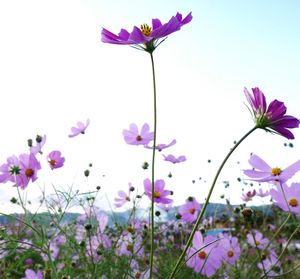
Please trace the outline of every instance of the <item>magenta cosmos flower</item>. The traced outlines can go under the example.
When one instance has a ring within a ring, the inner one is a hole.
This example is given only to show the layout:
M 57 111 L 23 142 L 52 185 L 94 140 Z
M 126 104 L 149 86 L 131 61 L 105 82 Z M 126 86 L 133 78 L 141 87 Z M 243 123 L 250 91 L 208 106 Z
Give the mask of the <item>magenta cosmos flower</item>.
M 252 199 L 256 194 L 256 190 L 251 191 L 253 192 L 249 191 L 247 192 L 242 194 L 241 199 L 245 202 L 251 201 Z
M 165 161 L 167 161 L 173 163 L 173 164 L 182 162 L 186 161 L 186 157 L 182 155 L 183 156 L 175 157 L 174 155 L 170 154 L 169 155 L 165 156 L 167 155 L 163 155 Z
M 171 195 L 171 191 L 167 190 L 164 189 L 165 185 L 165 181 L 163 180 L 156 180 L 154 186 L 154 202 L 157 203 L 167 204 L 172 203 L 173 200 L 169 198 L 166 197 L 170 195 Z M 145 179 L 144 182 L 144 189 L 146 194 L 149 198 L 151 201 L 152 195 L 152 184 L 150 179 Z
M 192 247 L 188 249 L 186 257 L 187 260 L 186 265 L 194 269 L 194 271 L 198 273 L 201 272 L 202 275 L 209 277 L 213 276 L 217 269 L 221 267 L 222 263 L 223 255 L 223 249 L 219 247 L 216 242 L 216 238 L 210 235 L 203 238 L 202 234 L 198 231 L 196 231 L 192 243 Z
M 290 187 L 289 187 L 285 184 L 282 185 L 282 189 L 278 184 L 277 189 L 271 189 L 270 191 L 270 195 L 272 196 L 274 203 L 278 206 L 283 210 L 287 212 L 290 210 L 292 212 L 296 214 L 300 214 L 300 183 L 292 183 Z M 283 188 L 284 194 L 282 191 Z
M 89 126 L 90 122 L 89 118 L 88 120 L 87 118 L 86 124 L 83 123 L 79 121 L 78 123 L 77 121 L 77 127 L 72 127 L 71 130 L 72 134 L 69 135 L 69 137 L 74 137 L 80 134 L 85 134 L 85 131 L 88 126 Z
M 257 88 L 252 88 L 253 97 L 245 87 L 244 92 L 252 110 L 255 123 L 257 127 L 263 129 L 267 131 L 276 133 L 281 135 L 289 139 L 294 139 L 294 135 L 288 130 L 290 129 L 299 127 L 300 120 L 292 116 L 285 115 L 287 109 L 283 102 L 274 99 L 267 108 L 266 99 L 264 95 L 260 89 L 256 87 Z
M 276 182 L 283 183 L 290 179 L 294 174 L 300 170 L 300 160 L 296 161 L 295 163 L 284 169 L 277 167 L 272 168 L 262 159 L 258 156 L 254 154 L 253 153 L 248 162 L 249 162 L 253 169 L 249 170 L 243 170 L 244 174 L 251 178 L 251 180 L 259 182 Z
M 126 29 L 121 29 L 118 35 L 116 35 L 104 28 L 102 29 L 101 36 L 101 40 L 105 43 L 125 45 L 135 45 L 144 50 L 148 52 L 152 53 L 155 49 L 162 41 L 158 41 L 164 38 L 170 34 L 180 30 L 182 26 L 188 23 L 192 20 L 191 12 L 184 18 L 182 18 L 182 14 L 178 13 L 170 19 L 167 23 L 164 24 L 163 25 L 159 19 L 152 19 L 152 27 L 146 24 L 142 24 L 139 28 L 135 26 L 130 34 Z
M 178 211 L 181 216 L 181 219 L 186 222 L 189 223 L 193 223 L 197 218 L 198 214 L 200 210 L 200 205 L 196 200 L 194 197 L 191 197 L 186 200 L 186 203 L 179 207 Z
M 133 124 L 130 124 L 129 130 L 123 130 L 123 132 L 124 140 L 125 140 L 127 144 L 134 145 L 145 145 L 147 144 L 154 139 L 154 132 L 149 132 L 150 128 L 148 124 L 146 123 L 142 126 L 141 131 L 140 133 L 136 124 L 132 123 Z
M 65 158 L 61 156 L 61 152 L 59 151 L 51 151 L 47 157 L 47 160 L 52 170 L 55 169 L 62 167 L 65 161 Z

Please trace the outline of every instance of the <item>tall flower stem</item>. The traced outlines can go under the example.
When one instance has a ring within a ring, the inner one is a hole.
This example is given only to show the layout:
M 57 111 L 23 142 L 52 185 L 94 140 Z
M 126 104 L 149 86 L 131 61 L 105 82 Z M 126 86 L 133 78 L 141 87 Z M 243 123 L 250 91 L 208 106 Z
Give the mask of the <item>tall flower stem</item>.
M 154 53 L 150 52 L 152 70 L 153 84 L 153 94 L 154 108 L 153 106 L 154 112 L 154 124 L 153 122 L 154 128 L 153 148 L 152 151 L 152 165 L 151 169 L 152 175 L 151 174 L 152 185 L 152 189 L 151 194 L 152 192 L 151 199 L 151 240 L 150 261 L 150 278 L 152 278 L 153 272 L 153 266 L 154 246 L 154 228 L 155 230 L 154 223 L 154 195 L 155 175 L 155 158 L 156 144 L 157 124 L 157 120 L 156 89 L 155 70 L 154 63 L 153 54 Z
M 224 159 L 221 164 L 217 171 L 213 181 L 207 197 L 199 215 L 194 226 L 185 246 L 185 247 L 178 260 L 169 277 L 168 276 L 169 279 L 174 278 L 178 270 L 180 265 L 183 260 L 186 253 L 193 239 L 194 235 L 197 230 L 198 226 L 199 226 L 203 216 L 209 203 L 210 198 L 214 189 L 215 185 L 220 173 L 231 155 L 240 144 L 254 131 L 259 127 L 255 126 L 240 139 L 229 152 Z

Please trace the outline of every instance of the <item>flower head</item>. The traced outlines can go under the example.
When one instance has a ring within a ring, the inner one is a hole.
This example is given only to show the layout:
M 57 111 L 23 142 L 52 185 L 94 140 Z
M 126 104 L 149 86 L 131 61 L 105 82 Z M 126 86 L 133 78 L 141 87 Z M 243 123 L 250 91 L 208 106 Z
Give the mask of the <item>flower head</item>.
M 30 153 L 29 155 L 27 154 L 22 154 L 19 156 L 19 160 L 21 169 L 20 178 L 21 184 L 17 184 L 16 186 L 19 186 L 24 189 L 29 183 L 31 179 L 32 183 L 33 182 L 37 179 L 37 171 L 41 169 L 41 166 L 34 154 Z
M 253 192 L 249 191 L 247 192 L 242 194 L 242 195 L 241 199 L 246 202 L 251 201 L 252 199 L 256 194 L 256 190 L 251 191 Z
M 223 260 L 229 264 L 232 265 L 238 260 L 241 254 L 241 250 L 238 242 L 238 238 L 237 237 L 233 237 L 226 235 L 224 235 L 224 238 L 220 241 L 220 245 L 224 250 L 223 256 Z
M 65 161 L 65 158 L 61 156 L 61 152 L 59 151 L 51 151 L 47 157 L 47 159 L 51 169 L 53 170 L 54 169 L 62 167 Z
M 169 162 L 173 163 L 173 164 L 182 162 L 186 161 L 186 157 L 184 156 L 183 155 L 176 158 L 174 155 L 170 154 L 166 156 L 163 153 L 164 160 Z
M 131 201 L 130 196 L 131 191 L 132 187 L 132 185 L 130 182 L 129 185 L 128 191 L 127 193 L 122 190 L 119 190 L 118 192 L 118 196 L 120 196 L 114 199 L 115 201 L 115 206 L 117 207 L 121 207 L 126 203 Z
M 33 153 L 28 154 L 21 154 L 18 159 L 16 156 L 12 156 L 7 159 L 7 164 L 3 164 L 0 168 L 0 172 L 3 172 L 0 175 L 0 183 L 5 183 L 9 181 L 13 182 L 14 184 L 13 186 L 21 187 L 23 190 L 28 185 L 30 181 L 34 182 L 37 178 L 37 171 L 41 169 L 41 165 L 40 164 Z
M 266 255 L 262 262 L 260 262 L 257 264 L 258 268 L 262 270 L 266 270 L 268 274 L 268 278 L 275 278 L 279 276 L 282 271 L 280 264 L 280 262 L 276 254 L 275 250 L 268 250 L 264 252 Z
M 7 163 L 4 164 L 0 166 L 0 172 L 3 174 L 0 174 L 0 183 L 5 183 L 9 181 L 17 183 L 16 178 L 20 175 L 21 171 L 20 163 L 18 158 L 17 157 L 13 155 L 13 156 L 7 158 Z
M 264 249 L 267 245 L 269 243 L 269 239 L 264 237 L 262 233 L 256 230 L 254 232 L 247 234 L 247 241 L 251 246 L 256 247 L 259 249 Z
M 34 270 L 30 269 L 26 269 L 25 273 L 26 277 L 22 277 L 22 279 L 42 279 L 44 278 L 43 273 L 44 272 L 40 271 L 35 272 Z
M 141 131 L 140 133 L 136 124 L 132 123 L 130 126 L 129 130 L 123 130 L 123 132 L 124 140 L 125 140 L 127 144 L 134 145 L 145 145 L 147 144 L 154 139 L 154 132 L 149 132 L 150 128 L 148 124 L 146 122 L 142 127 Z
M 167 198 L 171 193 L 171 191 L 167 190 L 164 189 L 165 185 L 165 181 L 163 180 L 156 180 L 154 184 L 154 202 L 156 203 L 160 203 L 167 204 L 172 203 L 172 199 Z M 144 189 L 146 194 L 149 198 L 150 200 L 152 197 L 152 184 L 150 180 L 151 179 L 145 179 L 144 182 Z
M 189 267 L 193 268 L 197 273 L 201 272 L 201 274 L 210 277 L 215 273 L 217 269 L 221 267 L 222 263 L 223 249 L 218 247 L 216 242 L 216 238 L 210 235 L 203 238 L 202 234 L 198 231 L 196 231 L 192 243 L 192 247 L 187 250 L 186 258 L 188 259 L 186 263 Z
M 287 109 L 283 102 L 274 99 L 267 108 L 266 98 L 260 89 L 256 87 L 257 88 L 252 88 L 253 97 L 245 87 L 244 92 L 252 110 L 255 123 L 257 127 L 263 129 L 267 131 L 276 133 L 281 135 L 289 139 L 294 139 L 294 135 L 288 130 L 290 129 L 299 127 L 300 120 L 292 116 L 285 115 Z
M 172 146 L 176 144 L 176 140 L 174 139 L 173 138 L 172 142 L 171 142 L 168 144 L 157 144 L 155 147 L 155 149 L 159 151 L 160 152 L 164 149 L 165 149 Z M 153 149 L 153 146 L 145 145 L 144 147 L 149 149 Z
M 140 48 L 148 52 L 152 53 L 155 49 L 161 42 L 158 41 L 164 38 L 170 34 L 180 30 L 182 26 L 188 23 L 192 20 L 191 12 L 184 18 L 182 18 L 182 14 L 178 13 L 170 19 L 167 23 L 163 24 L 161 22 L 159 19 L 152 19 L 152 27 L 146 24 L 142 24 L 139 28 L 134 25 L 133 30 L 130 34 L 126 29 L 121 29 L 118 35 L 116 35 L 104 28 L 102 29 L 101 36 L 101 40 L 105 43 L 125 45 L 136 45 Z
M 248 162 L 249 162 L 253 169 L 249 170 L 244 170 L 244 174 L 251 178 L 251 180 L 253 180 L 259 182 L 276 182 L 283 183 L 290 179 L 294 174 L 300 170 L 300 160 L 296 161 L 295 163 L 284 169 L 277 167 L 272 168 L 262 159 L 258 156 L 254 154 L 253 153 Z
M 196 220 L 200 209 L 200 204 L 195 200 L 197 199 L 190 197 L 192 198 L 187 199 L 186 202 L 186 203 L 179 207 L 178 211 L 181 216 L 181 219 L 186 222 L 188 223 L 192 223 Z
M 72 127 L 71 130 L 72 134 L 69 135 L 69 137 L 74 137 L 80 134 L 85 134 L 85 131 L 88 126 L 89 126 L 90 122 L 89 118 L 88 120 L 87 118 L 86 124 L 83 123 L 79 121 L 78 123 L 77 121 L 77 127 Z
M 277 189 L 271 189 L 270 191 L 270 195 L 272 196 L 274 203 L 278 206 L 283 210 L 287 212 L 290 210 L 292 212 L 296 214 L 300 214 L 300 183 L 292 183 L 290 187 L 288 187 L 285 183 L 280 186 L 278 184 Z M 283 189 L 284 193 L 282 191 Z

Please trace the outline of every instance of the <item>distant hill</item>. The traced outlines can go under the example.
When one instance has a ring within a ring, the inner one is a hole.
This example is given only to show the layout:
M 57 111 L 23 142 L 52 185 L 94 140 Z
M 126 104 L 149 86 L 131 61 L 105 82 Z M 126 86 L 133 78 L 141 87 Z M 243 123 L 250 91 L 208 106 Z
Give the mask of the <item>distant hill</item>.
M 229 205 L 218 203 L 209 203 L 206 209 L 205 218 L 212 217 L 220 219 L 228 219 L 232 215 L 230 210 L 238 206 Z M 111 226 L 115 223 L 121 224 L 125 224 L 130 216 L 131 210 L 128 210 L 123 212 L 118 212 L 104 211 L 109 217 L 109 226 Z M 166 212 L 162 210 L 159 210 L 161 214 L 159 220 L 162 222 L 176 220 L 176 215 L 178 211 L 179 206 L 175 206 L 168 211 L 170 212 Z M 41 224 L 48 224 L 51 222 L 51 218 L 47 212 L 43 212 L 35 215 L 34 218 L 35 221 Z M 78 213 L 65 213 L 61 221 L 61 222 L 65 223 L 74 222 L 80 214 Z M 149 209 L 137 209 L 135 215 L 137 219 L 141 220 L 145 219 L 146 221 L 149 217 Z M 261 211 L 265 215 L 270 215 L 272 211 L 271 210 L 271 205 L 265 205 L 263 206 L 250 206 L 255 211 Z M 11 214 L 9 217 L 7 216 L 0 215 L 0 224 L 6 224 L 10 222 L 20 215 L 18 214 Z M 34 214 L 30 214 L 29 217 L 31 220 Z

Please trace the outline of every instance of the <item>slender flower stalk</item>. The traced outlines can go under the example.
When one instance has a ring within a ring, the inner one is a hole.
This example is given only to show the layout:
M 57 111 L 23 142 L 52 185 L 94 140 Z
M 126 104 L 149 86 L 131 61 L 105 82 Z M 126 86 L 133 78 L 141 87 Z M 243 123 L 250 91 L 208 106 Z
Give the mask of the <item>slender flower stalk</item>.
M 207 197 L 200 213 L 198 217 L 191 233 L 186 243 L 185 247 L 178 260 L 169 277 L 168 276 L 169 279 L 174 278 L 179 269 L 180 265 L 183 260 L 188 249 L 191 244 L 192 241 L 195 233 L 196 233 L 197 229 L 200 224 L 205 212 L 207 207 L 209 203 L 210 198 L 214 189 L 216 182 L 221 172 L 227 161 L 231 155 L 240 144 L 253 132 L 258 128 L 260 127 L 256 126 L 253 128 L 242 137 L 229 152 L 226 156 L 218 169 L 213 181 Z
M 154 114 L 154 118 L 153 122 L 154 128 L 153 147 L 152 152 L 152 162 L 151 173 L 152 171 L 151 179 L 152 186 L 151 207 L 151 242 L 150 261 L 150 278 L 152 278 L 153 268 L 154 245 L 154 200 L 155 174 L 155 158 L 156 148 L 157 124 L 157 108 L 156 101 L 157 103 L 156 92 L 156 88 L 155 69 L 154 65 L 153 52 L 148 52 L 150 53 L 152 69 L 153 85 L 153 97 L 154 105 L 153 109 Z

